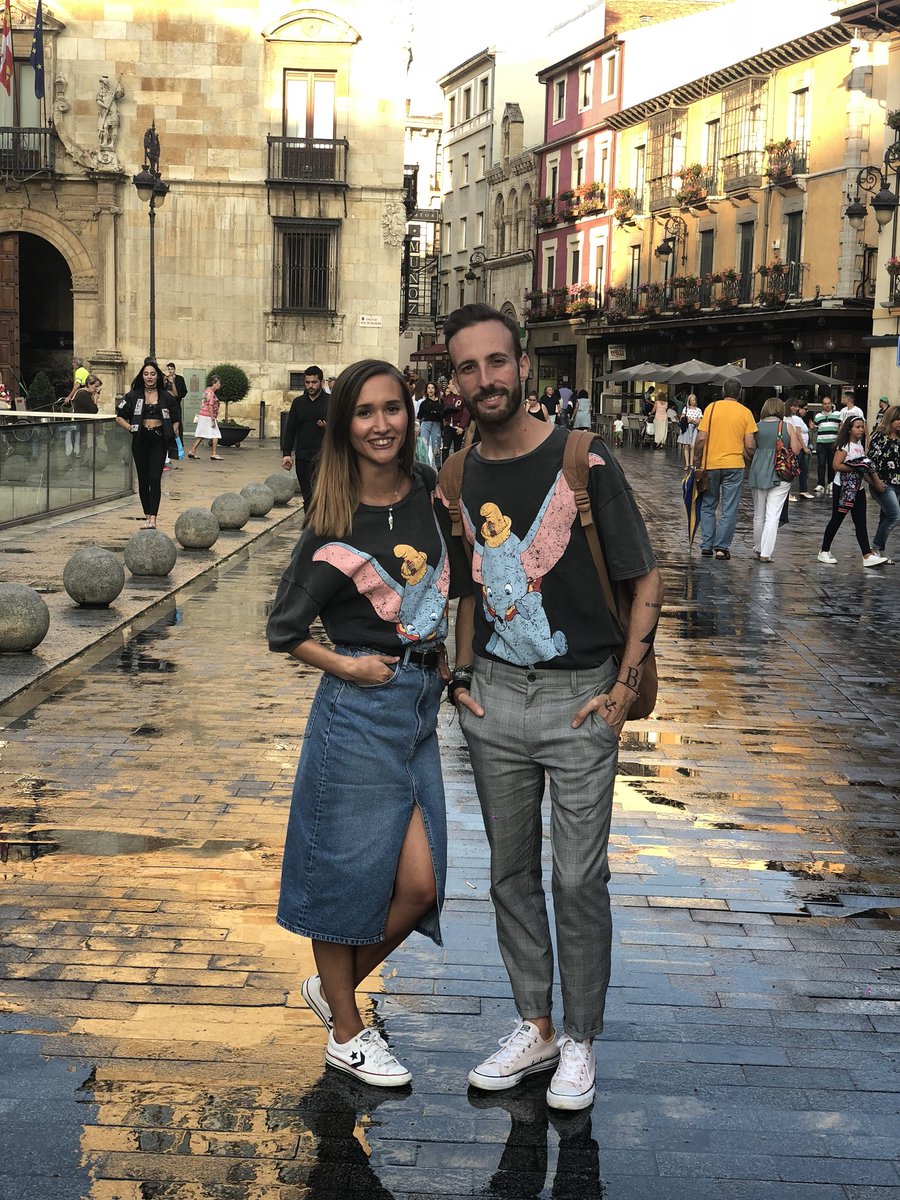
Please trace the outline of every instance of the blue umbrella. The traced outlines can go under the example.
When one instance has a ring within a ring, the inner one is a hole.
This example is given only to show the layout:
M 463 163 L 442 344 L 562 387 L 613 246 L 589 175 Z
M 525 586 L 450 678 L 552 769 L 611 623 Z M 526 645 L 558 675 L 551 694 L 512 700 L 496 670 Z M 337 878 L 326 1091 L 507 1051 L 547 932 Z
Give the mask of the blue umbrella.
M 682 485 L 684 503 L 688 522 L 689 545 L 692 546 L 696 531 L 700 522 L 700 515 L 703 493 L 697 486 L 697 478 L 698 472 L 692 467 L 687 470 Z

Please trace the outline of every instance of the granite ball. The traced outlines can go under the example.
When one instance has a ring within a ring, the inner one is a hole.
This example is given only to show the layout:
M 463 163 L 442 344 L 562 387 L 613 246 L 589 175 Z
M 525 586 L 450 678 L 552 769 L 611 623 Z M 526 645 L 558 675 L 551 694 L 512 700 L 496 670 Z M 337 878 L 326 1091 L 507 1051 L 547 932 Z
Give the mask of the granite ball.
M 247 501 L 250 507 L 250 516 L 255 517 L 261 517 L 266 515 L 274 505 L 275 499 L 272 490 L 268 485 L 261 483 L 251 483 L 242 488 L 241 494 Z
M 221 494 L 210 505 L 212 513 L 218 521 L 221 529 L 234 530 L 240 530 L 247 522 L 251 515 L 249 501 L 242 495 L 234 492 Z
M 69 596 L 79 605 L 85 607 L 106 607 L 119 596 L 125 584 L 125 571 L 117 556 L 108 550 L 98 546 L 91 546 L 75 552 L 66 564 L 63 573 L 63 585 Z
M 274 497 L 274 505 L 279 506 L 286 506 L 295 494 L 295 482 L 288 472 L 282 471 L 269 475 L 264 482 L 267 487 L 271 489 Z
M 43 599 L 35 589 L 17 583 L 0 583 L 0 653 L 30 652 L 42 641 L 48 632 L 50 621 L 49 609 Z
M 186 509 L 175 521 L 175 536 L 179 543 L 186 549 L 206 550 L 213 546 L 218 538 L 220 530 L 219 522 L 210 510 L 197 507 Z
M 167 576 L 177 561 L 177 551 L 174 541 L 161 531 L 154 529 L 145 529 L 133 535 L 126 544 L 124 551 L 125 564 L 134 576 Z

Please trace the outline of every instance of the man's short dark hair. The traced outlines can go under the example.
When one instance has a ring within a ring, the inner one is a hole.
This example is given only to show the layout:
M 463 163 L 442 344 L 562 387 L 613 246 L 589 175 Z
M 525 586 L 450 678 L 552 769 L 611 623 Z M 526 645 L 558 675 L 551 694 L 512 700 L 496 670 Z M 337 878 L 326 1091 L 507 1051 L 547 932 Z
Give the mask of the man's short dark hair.
M 176 368 L 176 364 L 174 362 L 170 362 L 166 364 L 168 369 L 168 367 Z
M 322 369 L 317 366 L 309 366 L 304 372 L 304 376 L 315 376 L 321 381 L 325 378 Z
M 449 354 L 450 343 L 453 337 L 462 330 L 490 321 L 495 321 L 505 326 L 510 334 L 513 356 L 517 362 L 523 354 L 519 327 L 512 317 L 484 303 L 475 303 L 462 306 L 449 315 L 444 325 L 444 338 Z
M 722 386 L 722 398 L 731 398 L 736 400 L 740 399 L 742 392 L 741 385 L 735 380 L 726 380 Z

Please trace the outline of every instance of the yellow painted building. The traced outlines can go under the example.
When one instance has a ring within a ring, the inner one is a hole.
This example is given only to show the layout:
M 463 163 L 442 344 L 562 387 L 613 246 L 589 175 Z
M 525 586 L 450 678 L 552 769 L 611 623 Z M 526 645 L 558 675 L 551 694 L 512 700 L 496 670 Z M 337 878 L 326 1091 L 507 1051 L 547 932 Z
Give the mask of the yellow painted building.
M 613 263 L 603 318 L 586 330 L 596 379 L 609 367 L 649 359 L 667 364 L 695 357 L 715 362 L 742 361 L 751 368 L 779 360 L 817 368 L 854 384 L 865 398 L 873 302 L 880 251 L 874 219 L 859 233 L 844 214 L 861 163 L 882 151 L 887 45 L 875 39 L 854 38 L 850 29 L 833 21 L 821 28 L 612 115 L 608 123 L 616 130 Z
M 0 363 L 8 384 L 41 368 L 65 373 L 73 350 L 105 377 L 107 398 L 126 387 L 147 353 L 149 338 L 149 209 L 131 182 L 143 163 L 145 131 L 154 123 L 160 146 L 159 173 L 170 189 L 155 218 L 156 349 L 159 360 L 202 369 L 224 359 L 242 365 L 253 382 L 249 399 L 233 414 L 255 424 L 260 399 L 277 412 L 302 380 L 303 367 L 316 362 L 328 375 L 362 356 L 396 357 L 404 228 L 403 156 L 410 11 L 401 1 L 342 0 L 341 6 L 292 4 L 287 0 L 221 0 L 216 5 L 187 0 L 83 0 L 44 7 L 45 100 L 36 101 L 30 52 L 36 4 L 12 5 L 17 79 L 13 98 L 0 91 Z

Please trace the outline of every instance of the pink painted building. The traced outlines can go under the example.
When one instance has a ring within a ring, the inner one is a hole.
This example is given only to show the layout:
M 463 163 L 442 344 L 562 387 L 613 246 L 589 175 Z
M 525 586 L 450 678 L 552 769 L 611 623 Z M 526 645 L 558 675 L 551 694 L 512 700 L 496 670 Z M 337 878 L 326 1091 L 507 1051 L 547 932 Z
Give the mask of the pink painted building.
M 577 333 L 600 306 L 609 272 L 612 246 L 612 209 L 610 190 L 615 174 L 615 138 L 607 119 L 621 108 L 623 43 L 614 33 L 541 71 L 538 76 L 545 89 L 544 141 L 537 151 L 537 191 L 532 208 L 536 234 L 533 287 L 526 297 L 529 352 L 535 369 L 534 382 L 541 389 L 550 383 L 555 387 L 588 388 L 595 372 L 586 352 L 585 338 Z

